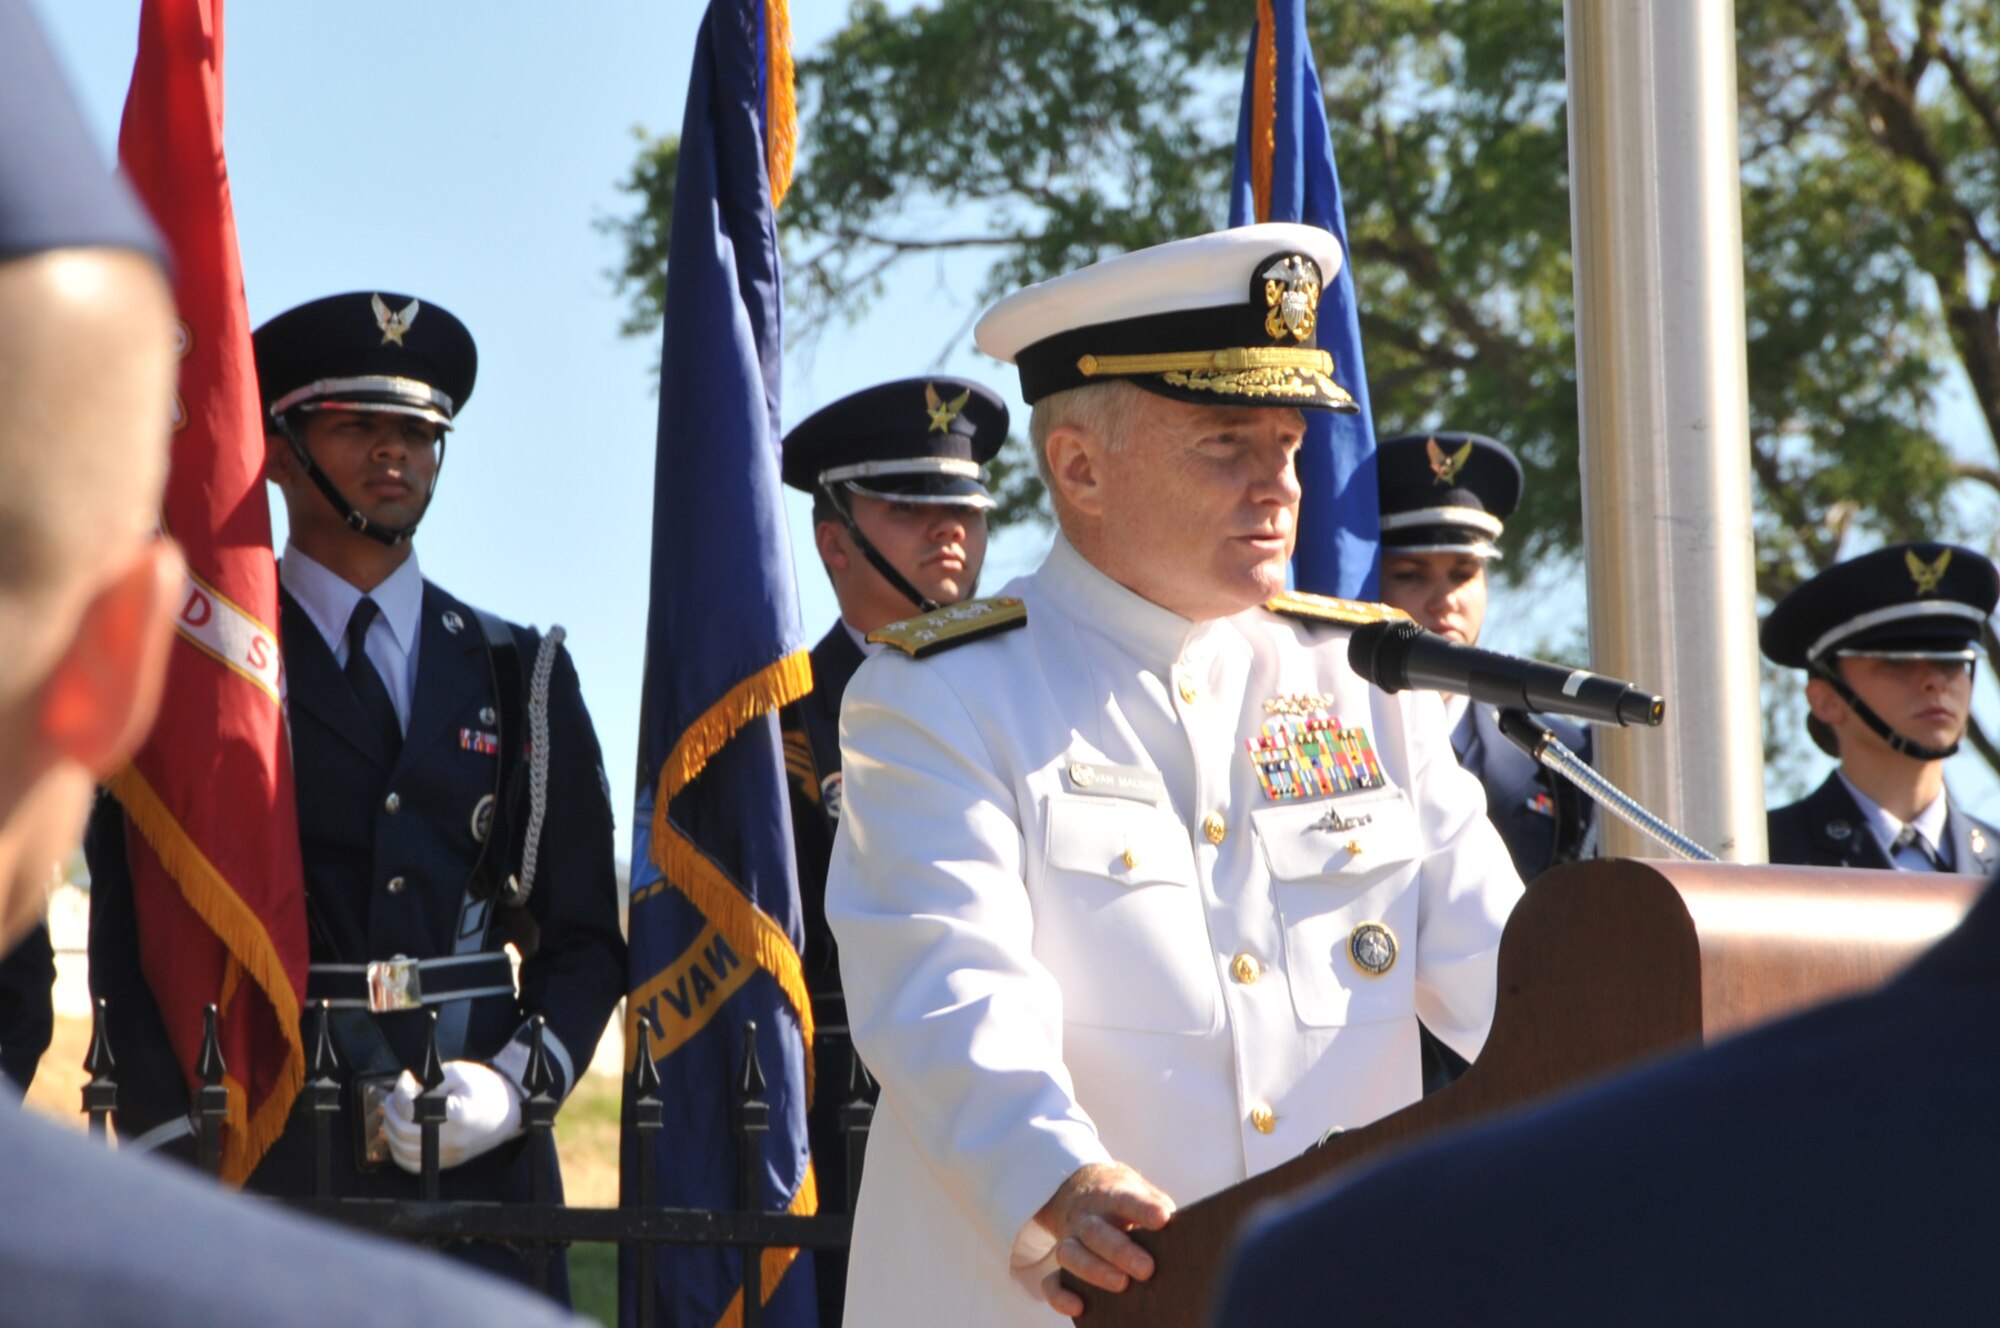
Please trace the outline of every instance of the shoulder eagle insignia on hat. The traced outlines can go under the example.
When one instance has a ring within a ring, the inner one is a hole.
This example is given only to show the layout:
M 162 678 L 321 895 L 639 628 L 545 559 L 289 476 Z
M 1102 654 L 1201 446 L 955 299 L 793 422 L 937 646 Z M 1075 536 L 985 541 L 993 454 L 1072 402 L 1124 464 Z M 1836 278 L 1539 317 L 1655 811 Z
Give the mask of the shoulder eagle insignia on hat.
M 963 392 L 955 399 L 944 403 L 933 384 L 926 383 L 925 398 L 929 416 L 929 432 L 946 433 L 970 399 L 972 394 L 970 388 Z
M 1447 455 L 1436 439 L 1432 438 L 1427 443 L 1427 450 L 1436 485 L 1449 485 L 1455 481 L 1459 472 L 1472 455 L 1474 444 L 1469 440 L 1454 453 Z
M 967 601 L 889 625 L 868 634 L 869 643 L 893 646 L 915 659 L 1026 625 L 1027 613 L 1024 602 L 1015 596 Z
M 1264 605 L 1267 610 L 1285 617 L 1356 627 L 1383 622 L 1409 619 L 1409 614 L 1388 604 L 1344 599 L 1302 592 L 1282 592 L 1269 598 Z
M 1905 560 L 1915 585 L 1915 593 L 1919 596 L 1931 595 L 1937 592 L 1939 583 L 1951 559 L 1952 553 L 1950 549 L 1943 550 L 1934 562 L 1926 564 L 1913 550 L 1905 552 Z
M 378 293 L 371 297 L 372 307 L 377 324 L 382 333 L 382 344 L 404 345 L 403 337 L 410 329 L 420 310 L 420 302 L 414 298 L 402 310 L 393 312 Z
M 1318 267 L 1303 255 L 1291 253 L 1264 270 L 1265 296 L 1269 310 L 1265 325 L 1267 333 L 1275 339 L 1288 335 L 1301 342 L 1313 335 L 1321 289 Z

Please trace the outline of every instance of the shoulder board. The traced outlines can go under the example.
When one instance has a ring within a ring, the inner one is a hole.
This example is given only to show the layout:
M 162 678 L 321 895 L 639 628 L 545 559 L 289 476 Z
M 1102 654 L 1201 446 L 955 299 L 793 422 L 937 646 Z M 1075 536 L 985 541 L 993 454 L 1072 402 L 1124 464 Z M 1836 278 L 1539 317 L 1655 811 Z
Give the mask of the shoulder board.
M 1301 592 L 1282 592 L 1267 600 L 1264 607 L 1273 613 L 1292 618 L 1356 627 L 1383 622 L 1409 619 L 1410 615 L 1402 610 L 1383 603 L 1350 600 Z
M 866 639 L 871 643 L 893 646 L 915 659 L 1026 625 L 1027 614 L 1024 602 L 1013 596 L 968 601 L 895 623 L 870 633 Z

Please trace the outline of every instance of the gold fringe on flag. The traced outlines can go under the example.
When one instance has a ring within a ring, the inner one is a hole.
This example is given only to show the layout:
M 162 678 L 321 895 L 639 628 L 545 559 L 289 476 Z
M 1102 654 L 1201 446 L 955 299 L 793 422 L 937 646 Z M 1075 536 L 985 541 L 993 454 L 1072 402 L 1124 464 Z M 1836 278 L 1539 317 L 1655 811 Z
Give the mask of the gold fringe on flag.
M 184 899 L 224 946 L 234 964 L 240 964 L 273 1009 L 286 1042 L 285 1060 L 275 1089 L 251 1115 L 240 1084 L 231 1079 L 224 1141 L 223 1180 L 239 1187 L 283 1131 L 296 1095 L 303 1085 L 305 1058 L 301 1037 L 299 1004 L 267 930 L 177 821 L 136 766 L 128 765 L 111 779 L 110 785 L 130 820 L 181 889 Z M 219 1008 L 228 1009 L 228 999 L 218 999 Z
M 809 653 L 799 649 L 743 680 L 686 729 L 663 765 L 653 814 L 652 837 L 654 861 L 668 882 L 690 900 L 734 950 L 773 975 L 798 1018 L 807 1053 L 807 1102 L 812 1101 L 814 1021 L 799 954 L 784 929 L 754 905 L 713 861 L 673 826 L 667 813 L 675 796 L 704 769 L 709 759 L 748 722 L 805 696 L 813 687 Z
M 795 1260 L 798 1252 L 796 1248 L 765 1248 L 762 1253 L 762 1303 L 768 1305 L 784 1274 Z M 810 1216 L 817 1212 L 816 1175 L 809 1161 L 805 1179 L 788 1207 L 791 1215 Z M 743 1289 L 739 1286 L 718 1322 L 716 1328 L 740 1328 L 743 1320 Z
M 654 862 L 668 882 L 692 903 L 733 949 L 773 975 L 799 1020 L 805 1049 L 806 1101 L 809 1106 L 814 1095 L 813 1017 L 799 954 L 784 930 L 746 896 L 706 854 L 674 828 L 667 814 L 674 796 L 704 769 L 709 759 L 748 722 L 805 696 L 812 688 L 810 657 L 797 650 L 738 683 L 685 731 L 663 765 L 651 826 Z M 762 1252 L 763 1300 L 767 1303 L 798 1254 L 795 1248 L 767 1248 Z M 788 1211 L 805 1216 L 817 1213 L 816 1174 L 809 1160 L 805 1176 L 792 1197 Z M 743 1320 L 743 1290 L 739 1287 L 718 1322 L 718 1328 L 739 1328 Z
M 791 49 L 788 0 L 765 0 L 765 43 L 767 55 L 766 153 L 772 207 L 775 212 L 787 193 L 795 162 L 798 138 L 795 97 L 795 66 Z
M 665 814 L 667 802 L 663 797 L 654 810 L 653 833 L 655 862 L 668 881 L 696 907 L 736 953 L 773 975 L 799 1020 L 806 1054 L 806 1102 L 811 1105 L 815 1088 L 811 1051 L 815 1032 L 811 1003 L 806 989 L 800 957 L 786 932 L 766 913 L 757 907 L 700 849 L 674 829 Z
M 1255 220 L 1260 223 L 1270 220 L 1273 164 L 1275 154 L 1275 142 L 1277 55 L 1274 18 L 1270 0 L 1257 0 L 1254 93 L 1249 147 Z

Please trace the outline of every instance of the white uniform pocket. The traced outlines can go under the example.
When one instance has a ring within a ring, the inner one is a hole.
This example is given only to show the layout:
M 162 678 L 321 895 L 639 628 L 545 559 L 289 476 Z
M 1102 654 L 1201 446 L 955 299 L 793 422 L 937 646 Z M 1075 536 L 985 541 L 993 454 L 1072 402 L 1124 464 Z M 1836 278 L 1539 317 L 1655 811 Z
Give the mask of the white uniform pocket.
M 1108 1028 L 1195 1034 L 1213 1031 L 1218 1017 L 1217 979 L 1188 830 L 1166 807 L 1125 798 L 1055 798 L 1048 803 L 1045 871 L 1036 900 L 1035 953 L 1062 984 L 1065 1022 Z
M 1405 791 L 1389 789 L 1310 803 L 1272 806 L 1254 810 L 1251 817 L 1272 879 L 1272 890 L 1284 929 L 1287 969 L 1296 1012 L 1303 1023 L 1313 1026 L 1352 1025 L 1413 1016 L 1415 963 L 1419 912 L 1415 873 L 1421 850 L 1416 818 Z M 1393 960 L 1384 972 L 1373 972 L 1388 953 L 1393 944 Z M 1356 958 L 1357 929 L 1365 929 L 1360 939 L 1361 959 Z

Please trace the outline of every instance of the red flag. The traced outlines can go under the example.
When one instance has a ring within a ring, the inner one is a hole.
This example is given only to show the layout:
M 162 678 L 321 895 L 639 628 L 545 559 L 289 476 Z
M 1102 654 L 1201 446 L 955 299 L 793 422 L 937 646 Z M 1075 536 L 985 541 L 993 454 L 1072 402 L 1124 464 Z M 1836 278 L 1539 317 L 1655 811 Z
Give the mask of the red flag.
M 205 1004 L 217 1004 L 230 1095 L 223 1176 L 240 1185 L 281 1132 L 303 1078 L 300 1009 L 309 959 L 290 756 L 282 714 L 276 575 L 263 466 L 263 431 L 222 140 L 223 0 L 143 0 L 138 52 L 120 133 L 121 162 L 172 248 L 181 343 L 180 381 L 162 523 L 185 550 L 190 574 L 159 721 L 145 748 L 112 784 L 129 817 L 133 884 L 144 971 L 191 1087 L 196 1084 Z

